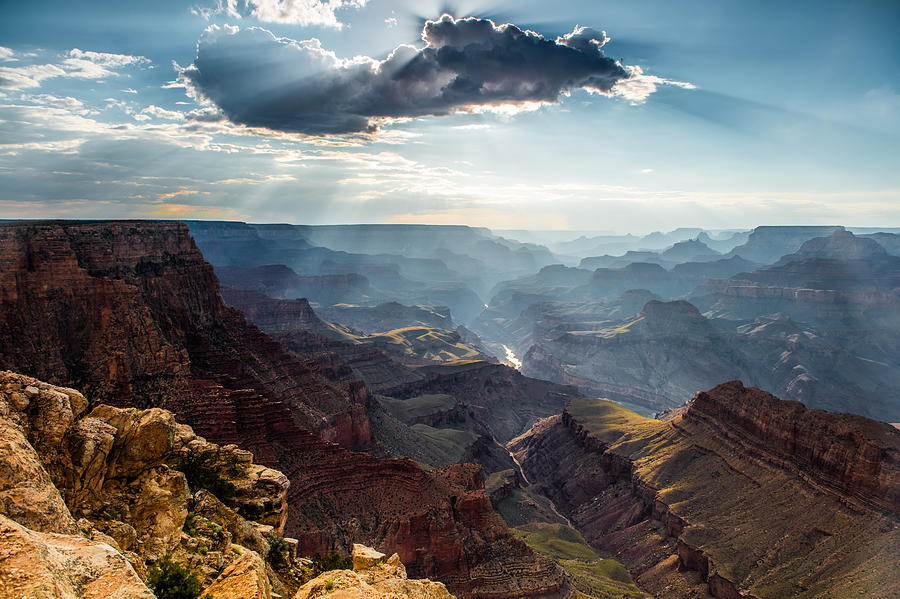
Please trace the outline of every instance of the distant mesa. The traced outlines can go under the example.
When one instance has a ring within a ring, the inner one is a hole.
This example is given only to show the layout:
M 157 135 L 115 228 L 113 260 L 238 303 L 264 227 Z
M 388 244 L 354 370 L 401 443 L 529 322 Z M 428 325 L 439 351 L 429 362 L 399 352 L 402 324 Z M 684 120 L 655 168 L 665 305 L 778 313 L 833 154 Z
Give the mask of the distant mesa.
M 661 253 L 661 258 L 668 260 L 680 262 L 688 262 L 705 261 L 715 259 L 721 256 L 720 252 L 716 251 L 697 239 L 693 239 L 676 243 L 670 248 Z

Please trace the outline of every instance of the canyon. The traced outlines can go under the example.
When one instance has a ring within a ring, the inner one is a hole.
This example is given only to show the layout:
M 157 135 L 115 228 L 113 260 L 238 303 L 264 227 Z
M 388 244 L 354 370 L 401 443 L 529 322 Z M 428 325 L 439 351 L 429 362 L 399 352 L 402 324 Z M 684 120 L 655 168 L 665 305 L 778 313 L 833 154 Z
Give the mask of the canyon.
M 166 408 L 211 441 L 251 451 L 258 462 L 283 472 L 290 482 L 286 534 L 298 539 L 300 553 L 348 548 L 356 541 L 402 556 L 412 576 L 440 578 L 458 597 L 566 596 L 567 579 L 553 561 L 535 554 L 521 541 L 510 535 L 484 491 L 478 467 L 454 467 L 428 472 L 409 459 L 382 459 L 349 449 L 370 448 L 377 454 L 365 405 L 373 399 L 364 383 L 357 380 L 331 380 L 321 374 L 318 363 L 288 351 L 223 303 L 212 267 L 202 257 L 185 226 L 174 222 L 4 223 L 0 228 L 0 365 L 59 385 L 80 387 L 92 401 L 122 408 Z
M 89 555 L 100 555 L 84 531 L 116 542 L 109 557 L 141 598 L 147 571 L 168 552 L 193 569 L 216 595 L 242 597 L 239 587 L 256 579 L 260 593 L 295 594 L 298 578 L 274 567 L 335 550 L 347 555 L 360 543 L 393 557 L 391 586 L 422 589 L 414 579 L 437 579 L 460 599 L 646 597 L 890 597 L 900 591 L 896 551 L 900 513 L 900 432 L 879 420 L 897 422 L 897 258 L 875 240 L 839 228 L 795 230 L 761 228 L 747 235 L 658 238 L 659 250 L 582 259 L 582 265 L 607 264 L 593 271 L 555 263 L 547 250 L 467 228 L 363 228 L 372 238 L 346 239 L 342 228 L 134 221 L 0 223 L 0 368 L 9 369 L 4 409 L 37 454 L 15 459 L 45 471 L 38 496 L 18 472 L 0 493 L 5 531 L 40 551 L 51 521 L 82 523 L 59 532 Z M 178 495 L 181 467 L 190 490 L 185 504 L 157 503 L 154 525 L 134 489 L 148 485 Z M 116 456 L 134 454 L 143 420 L 156 432 L 146 469 L 120 471 Z M 377 594 L 371 575 L 347 570 L 311 581 L 307 593 L 323 594 L 328 580 Z M 22 414 L 68 396 L 72 413 L 58 422 Z M 83 473 L 107 431 L 112 437 L 105 474 Z M 218 472 L 229 484 L 201 486 L 186 461 Z M 233 552 L 198 515 L 244 539 Z M 256 489 L 219 463 L 266 473 Z M 769 245 L 792 249 L 767 266 L 758 263 Z M 469 256 L 445 248 L 453 239 L 474 246 Z M 250 529 L 284 538 L 262 544 Z M 523 276 L 501 280 L 503 263 Z M 496 260 L 481 278 L 474 276 L 492 255 Z M 65 440 L 56 451 L 41 435 Z M 90 596 L 81 582 L 72 596 Z M 491 291 L 489 306 L 476 295 Z
M 871 237 L 856 235 L 842 228 L 830 228 L 831 235 L 804 240 L 800 236 L 820 229 L 759 229 L 747 244 L 761 248 L 772 235 L 795 250 L 768 266 L 755 265 L 749 272 L 714 271 L 707 267 L 741 259 L 738 251 L 728 260 L 705 263 L 682 263 L 668 271 L 655 264 L 631 264 L 656 275 L 632 283 L 647 286 L 644 290 L 633 289 L 610 301 L 609 297 L 627 285 L 608 280 L 611 291 L 596 290 L 597 300 L 577 299 L 578 285 L 542 291 L 524 278 L 517 305 L 492 307 L 493 319 L 487 320 L 487 309 L 475 329 L 482 334 L 499 338 L 523 355 L 523 374 L 578 386 L 588 395 L 614 398 L 647 415 L 679 406 L 691 393 L 735 377 L 782 397 L 803 402 L 807 407 L 854 413 L 890 423 L 900 418 L 900 405 L 892 392 L 900 383 L 900 311 L 900 257 L 891 255 Z M 676 272 L 687 269 L 698 274 L 692 290 L 670 287 Z M 628 268 L 619 270 L 597 269 L 591 285 L 612 273 L 627 274 Z
M 574 399 L 562 414 L 543 420 L 509 445 L 528 478 L 542 490 L 598 550 L 607 551 L 625 563 L 641 587 L 659 597 L 773 598 L 778 597 L 893 597 L 900 591 L 897 547 L 900 540 L 900 433 L 888 425 L 854 416 L 812 411 L 733 381 L 697 394 L 683 412 L 667 422 L 644 418 L 608 400 Z

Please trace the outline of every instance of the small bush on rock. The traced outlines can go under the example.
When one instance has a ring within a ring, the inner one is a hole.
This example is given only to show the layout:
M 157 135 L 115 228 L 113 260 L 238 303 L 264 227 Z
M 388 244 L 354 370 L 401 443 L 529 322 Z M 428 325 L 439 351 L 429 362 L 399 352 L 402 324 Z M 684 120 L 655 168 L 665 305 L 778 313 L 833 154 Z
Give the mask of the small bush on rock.
M 288 549 L 284 538 L 275 534 L 269 534 L 264 536 L 270 547 L 268 555 L 269 561 L 274 567 L 279 568 L 289 565 L 286 556 Z
M 352 569 L 353 565 L 352 557 L 341 556 L 337 551 L 333 551 L 329 554 L 322 554 L 317 552 L 311 559 L 312 562 L 311 567 L 314 577 L 324 572 L 334 570 L 347 570 Z
M 215 467 L 217 458 L 216 454 L 210 450 L 205 452 L 191 452 L 183 456 L 178 465 L 178 469 L 184 473 L 191 491 L 206 489 L 223 502 L 228 503 L 233 499 L 235 491 L 234 485 L 221 476 Z
M 171 560 L 170 556 L 166 555 L 153 566 L 149 572 L 147 582 L 149 586 L 158 599 L 196 599 L 200 598 L 201 587 L 198 579 L 185 567 Z M 201 599 L 213 599 L 210 595 L 206 595 Z

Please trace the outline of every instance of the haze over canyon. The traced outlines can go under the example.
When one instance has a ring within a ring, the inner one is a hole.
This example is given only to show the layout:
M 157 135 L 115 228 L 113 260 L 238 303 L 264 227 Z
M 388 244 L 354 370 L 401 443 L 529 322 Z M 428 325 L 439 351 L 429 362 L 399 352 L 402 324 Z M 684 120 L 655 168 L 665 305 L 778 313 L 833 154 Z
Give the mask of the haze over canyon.
M 373 225 L 322 227 L 195 221 L 21 221 L 0 224 L 0 364 L 4 369 L 4 527 L 0 564 L 15 592 L 84 597 L 110 584 L 125 596 L 145 596 L 162 559 L 184 564 L 201 585 L 249 597 L 236 576 L 254 569 L 263 593 L 300 596 L 316 574 L 314 554 L 349 554 L 356 543 L 396 555 L 409 577 L 439 579 L 455 597 L 797 597 L 892 596 L 897 593 L 900 469 L 898 374 L 900 233 L 834 227 L 760 227 L 751 231 L 680 230 L 643 237 L 581 237 L 544 246 L 469 227 Z M 47 556 L 56 542 L 79 547 L 41 571 L 10 570 L 29 552 Z

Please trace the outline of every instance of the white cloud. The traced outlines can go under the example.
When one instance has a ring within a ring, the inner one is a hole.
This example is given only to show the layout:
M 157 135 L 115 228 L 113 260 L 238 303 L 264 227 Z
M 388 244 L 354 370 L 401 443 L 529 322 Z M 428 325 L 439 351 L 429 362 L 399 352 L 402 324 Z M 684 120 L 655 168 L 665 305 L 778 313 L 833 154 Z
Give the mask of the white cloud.
M 74 114 L 82 115 L 97 114 L 97 110 L 86 107 L 83 102 L 70 96 L 60 97 L 48 94 L 36 94 L 28 97 L 29 101 L 35 104 L 65 110 Z
M 65 76 L 67 72 L 55 65 L 47 64 L 42 65 L 30 65 L 22 67 L 0 67 L 0 88 L 17 89 L 21 89 L 39 87 L 42 81 L 49 78 Z
M 492 125 L 484 123 L 479 124 L 470 124 L 454 126 L 453 125 L 452 129 L 459 130 L 484 130 L 491 129 Z
M 387 18 L 383 21 L 389 26 L 387 27 L 394 27 L 398 25 L 398 19 L 392 16 Z
M 309 26 L 313 25 L 340 28 L 344 25 L 336 16 L 336 11 L 348 8 L 361 8 L 369 0 L 217 0 L 217 6 L 213 8 L 193 8 L 192 12 L 208 19 L 215 14 L 223 13 L 234 18 L 252 17 L 264 22 Z
M 288 174 L 278 174 L 260 175 L 256 173 L 250 173 L 251 176 L 209 181 L 209 185 L 257 185 L 266 183 L 296 181 L 296 177 Z
M 44 80 L 57 77 L 74 78 L 99 79 L 117 75 L 116 70 L 129 66 L 149 65 L 151 60 L 140 56 L 84 51 L 76 48 L 69 51 L 59 64 L 37 64 L 15 67 L 0 67 L 0 88 L 21 89 L 39 87 Z
M 0 155 L 15 156 L 22 150 L 49 152 L 57 154 L 76 154 L 78 149 L 85 141 L 84 139 L 69 139 L 67 140 L 60 140 L 40 142 L 28 142 L 9 144 L 0 143 Z
M 672 80 L 657 76 L 644 74 L 640 66 L 623 65 L 630 74 L 629 78 L 620 80 L 612 89 L 612 95 L 623 97 L 633 104 L 641 104 L 652 94 L 657 91 L 659 85 L 670 85 L 686 89 L 696 89 L 695 85 L 691 83 Z
M 62 66 L 67 72 L 66 76 L 94 79 L 99 79 L 115 75 L 114 70 L 133 65 L 145 65 L 150 63 L 149 59 L 141 56 L 85 51 L 75 48 L 68 52 L 67 57 L 62 62 Z
M 155 105 L 151 105 L 141 110 L 140 115 L 135 116 L 136 119 L 140 116 L 154 117 L 160 119 L 178 121 L 185 120 L 185 114 L 181 112 L 177 111 L 168 110 Z M 140 120 L 145 120 L 143 119 L 137 119 Z
M 67 54 L 70 59 L 83 60 L 105 67 L 114 68 L 119 68 L 130 65 L 137 64 L 149 64 L 150 60 L 145 57 L 140 56 L 89 51 L 83 51 L 77 48 L 73 48 Z
M 7 47 L 0 46 L 0 61 L 14 61 L 18 60 L 14 57 L 15 54 L 13 50 Z

